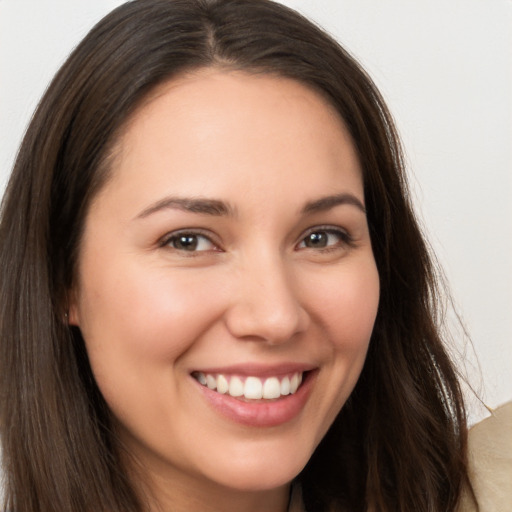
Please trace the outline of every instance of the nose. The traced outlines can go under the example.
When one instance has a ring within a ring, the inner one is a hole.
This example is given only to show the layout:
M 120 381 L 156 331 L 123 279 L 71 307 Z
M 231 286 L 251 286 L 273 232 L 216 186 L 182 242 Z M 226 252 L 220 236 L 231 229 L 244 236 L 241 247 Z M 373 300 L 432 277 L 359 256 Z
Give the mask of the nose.
M 300 333 L 306 330 L 310 321 L 309 315 L 300 300 L 298 290 L 298 284 L 280 257 L 261 258 L 249 265 L 244 265 L 234 276 L 233 287 L 234 291 L 233 298 L 225 316 L 227 328 L 232 335 L 240 339 L 264 341 L 272 345 L 282 344 L 293 339 Z

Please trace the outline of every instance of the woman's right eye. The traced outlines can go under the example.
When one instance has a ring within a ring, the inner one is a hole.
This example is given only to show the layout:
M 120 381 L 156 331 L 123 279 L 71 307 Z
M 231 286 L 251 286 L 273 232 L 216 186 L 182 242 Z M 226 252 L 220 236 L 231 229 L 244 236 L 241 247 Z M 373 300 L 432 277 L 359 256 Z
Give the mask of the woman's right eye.
M 194 253 L 200 252 L 217 250 L 216 245 L 206 236 L 201 234 L 188 232 L 182 232 L 180 233 L 172 234 L 163 240 L 162 247 L 170 247 L 178 251 Z

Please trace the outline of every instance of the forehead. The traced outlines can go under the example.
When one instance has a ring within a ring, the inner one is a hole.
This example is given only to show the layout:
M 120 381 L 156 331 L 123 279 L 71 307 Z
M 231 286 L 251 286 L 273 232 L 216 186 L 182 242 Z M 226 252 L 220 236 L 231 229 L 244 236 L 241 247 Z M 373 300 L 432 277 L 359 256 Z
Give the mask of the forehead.
M 126 125 L 117 145 L 116 157 L 112 167 L 113 179 L 117 187 L 133 179 L 134 183 L 143 175 L 146 181 L 161 184 L 189 195 L 218 195 L 215 185 L 230 184 L 257 187 L 281 186 L 287 181 L 289 188 L 312 187 L 315 180 L 321 182 L 326 173 L 336 180 L 345 172 L 347 179 L 362 192 L 361 175 L 358 161 L 348 131 L 335 109 L 318 93 L 294 80 L 267 74 L 249 74 L 244 72 L 203 69 L 174 79 L 156 88 L 138 108 Z M 136 192 L 140 195 L 144 192 L 139 188 Z

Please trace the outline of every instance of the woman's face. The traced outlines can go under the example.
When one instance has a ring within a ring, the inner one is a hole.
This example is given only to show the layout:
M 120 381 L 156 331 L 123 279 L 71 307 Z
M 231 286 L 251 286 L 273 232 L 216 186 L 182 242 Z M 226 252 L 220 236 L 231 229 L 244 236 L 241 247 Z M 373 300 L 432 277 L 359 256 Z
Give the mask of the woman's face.
M 217 71 L 210 68 L 174 80 L 159 88 L 128 123 L 118 146 L 110 180 L 94 199 L 87 217 L 79 261 L 79 274 L 70 310 L 70 322 L 81 329 L 96 381 L 114 416 L 124 444 L 155 478 L 195 486 L 195 491 L 210 485 L 238 491 L 259 491 L 282 488 L 303 468 L 356 384 L 364 362 L 378 306 L 379 282 L 366 220 L 361 172 L 352 142 L 337 114 L 320 96 L 295 81 L 271 76 Z

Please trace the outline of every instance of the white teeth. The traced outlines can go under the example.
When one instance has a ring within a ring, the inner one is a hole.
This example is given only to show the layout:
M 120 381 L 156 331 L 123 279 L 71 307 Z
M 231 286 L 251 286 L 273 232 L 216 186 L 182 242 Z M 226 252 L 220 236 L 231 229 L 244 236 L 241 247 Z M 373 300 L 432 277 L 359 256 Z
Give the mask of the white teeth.
M 213 390 L 217 388 L 217 379 L 213 376 L 209 374 L 206 375 L 206 380 L 207 386 L 208 388 Z M 201 373 L 198 374 L 201 375 Z
M 281 387 L 279 381 L 276 377 L 266 378 L 263 388 L 262 397 L 266 399 L 273 399 L 278 398 L 281 394 Z
M 291 379 L 290 384 L 290 392 L 291 394 L 295 393 L 298 387 L 299 383 L 299 378 L 298 374 L 294 374 Z
M 244 382 L 243 377 L 235 376 L 227 377 L 222 374 L 218 374 L 214 375 L 196 371 L 193 375 L 199 383 L 222 394 L 228 394 L 234 397 L 243 397 L 256 400 L 262 399 L 276 399 L 282 396 L 296 393 L 302 381 L 303 372 L 297 372 L 291 376 L 286 376 L 280 379 L 274 376 L 263 379 L 253 376 L 246 377 Z
M 217 392 L 224 394 L 228 392 L 229 388 L 229 384 L 227 380 L 223 375 L 219 375 L 217 378 Z
M 286 376 L 282 381 L 280 387 L 280 392 L 282 395 L 286 395 L 290 394 L 290 380 L 288 376 Z M 296 390 L 295 388 L 295 390 L 294 393 Z
M 247 377 L 244 387 L 244 394 L 245 398 L 252 399 L 261 399 L 263 396 L 263 387 L 262 383 L 260 379 L 255 377 Z
M 240 378 L 235 376 L 230 379 L 229 388 L 228 392 L 230 396 L 237 397 L 244 395 L 244 384 Z

